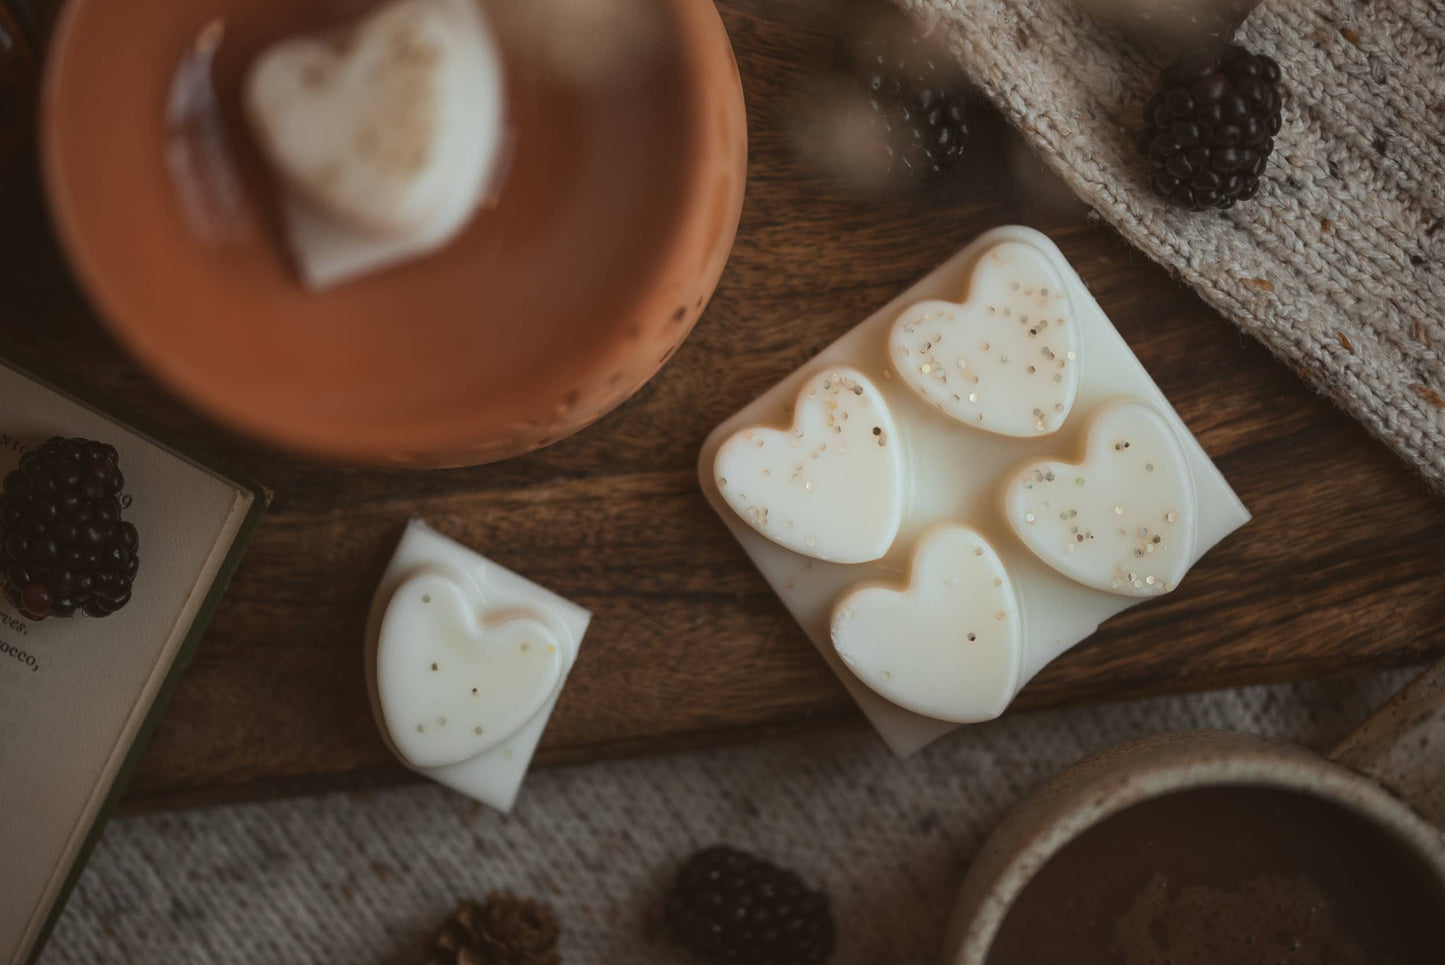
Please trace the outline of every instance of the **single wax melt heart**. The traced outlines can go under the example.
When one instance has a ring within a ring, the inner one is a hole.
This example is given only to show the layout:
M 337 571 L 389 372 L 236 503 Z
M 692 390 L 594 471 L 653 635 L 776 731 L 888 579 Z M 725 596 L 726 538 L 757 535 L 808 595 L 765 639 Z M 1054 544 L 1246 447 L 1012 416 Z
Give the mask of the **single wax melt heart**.
M 246 78 L 245 104 L 260 145 L 282 180 L 279 202 L 287 240 L 305 284 L 318 290 L 435 250 L 447 244 L 466 226 L 500 166 L 503 152 L 503 75 L 496 47 L 475 0 L 402 0 L 377 11 L 339 39 L 292 38 L 272 46 L 257 59 Z
M 1116 402 L 1099 411 L 1090 429 L 1085 457 L 1079 465 L 1049 461 L 1028 465 L 1016 473 L 1006 495 L 1006 516 L 1011 527 L 1036 555 L 1058 571 L 1087 586 L 1127 596 L 1150 596 L 1173 591 L 1193 561 L 1195 502 L 1193 481 L 1181 446 L 1164 418 L 1151 407 L 1135 402 Z
M 312 204 L 339 223 L 367 233 L 403 238 L 423 230 L 455 208 L 471 210 L 482 175 L 500 145 L 500 103 L 487 53 L 463 10 L 436 0 L 402 0 L 371 14 L 338 43 L 300 37 L 275 44 L 258 58 L 247 79 L 245 98 L 249 116 L 268 157 L 288 184 Z
M 1052 433 L 1062 425 L 1072 409 L 1079 383 L 1079 330 L 1062 276 L 1035 246 L 1003 242 L 985 254 L 973 270 L 965 303 L 931 300 L 916 304 L 899 316 L 890 333 L 889 346 L 893 366 L 915 392 L 950 417 L 971 426 L 1003 435 L 1025 437 Z
M 381 626 L 378 653 L 378 686 L 382 709 L 394 744 L 408 761 L 423 768 L 453 764 L 497 747 L 535 715 L 560 682 L 563 661 L 554 632 L 529 614 L 510 614 L 490 627 L 478 621 L 480 602 L 466 592 L 466 584 L 441 573 L 424 573 L 402 584 L 391 599 Z
M 720 447 L 714 465 L 716 486 L 730 506 L 760 533 L 793 551 L 821 560 L 850 564 L 878 559 L 887 552 L 897 533 L 902 513 L 902 461 L 893 419 L 877 388 L 864 375 L 850 368 L 829 368 L 807 380 L 796 398 L 793 426 L 785 431 L 755 425 L 737 432 Z
M 834 608 L 830 638 L 845 664 L 873 690 L 900 706 L 936 719 L 963 723 L 989 719 L 1001 713 L 1016 691 L 1021 660 L 1021 618 L 1011 581 L 993 547 L 980 535 L 967 527 L 946 525 L 921 538 L 905 589 L 879 585 L 867 586 L 850 591 Z
M 498 809 L 510 810 L 591 618 L 585 610 L 503 568 L 415 520 L 408 527 L 377 589 L 368 623 L 366 668 L 374 715 L 389 746 L 409 768 Z

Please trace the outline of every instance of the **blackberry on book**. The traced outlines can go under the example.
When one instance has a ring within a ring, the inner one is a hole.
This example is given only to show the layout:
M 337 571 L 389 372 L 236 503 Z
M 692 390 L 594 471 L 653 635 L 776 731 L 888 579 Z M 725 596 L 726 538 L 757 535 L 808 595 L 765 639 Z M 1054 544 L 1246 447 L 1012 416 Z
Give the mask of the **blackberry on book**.
M 4 477 L 0 495 L 0 585 L 9 601 L 28 619 L 39 621 L 51 616 L 68 617 L 80 612 L 93 617 L 109 616 L 128 604 L 139 565 L 139 534 L 134 525 L 122 519 L 120 496 L 125 484 L 116 450 L 108 444 L 84 439 L 56 437 L 22 456 L 18 467 Z

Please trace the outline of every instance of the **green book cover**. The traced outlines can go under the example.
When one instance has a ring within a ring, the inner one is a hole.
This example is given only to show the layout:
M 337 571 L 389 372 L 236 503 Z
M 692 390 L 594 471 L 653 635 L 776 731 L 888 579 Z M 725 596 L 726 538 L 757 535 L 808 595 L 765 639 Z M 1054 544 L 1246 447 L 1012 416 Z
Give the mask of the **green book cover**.
M 0 962 L 22 965 L 35 959 L 127 779 L 239 559 L 246 539 L 269 500 L 263 489 L 225 474 L 206 461 L 181 452 L 103 408 L 88 403 L 0 360 L 0 478 L 15 468 L 23 454 L 54 436 L 93 438 L 116 447 L 124 476 L 123 517 L 139 529 L 139 565 L 130 602 L 111 617 L 29 620 L 0 596 L 0 812 L 8 819 L 0 824 Z

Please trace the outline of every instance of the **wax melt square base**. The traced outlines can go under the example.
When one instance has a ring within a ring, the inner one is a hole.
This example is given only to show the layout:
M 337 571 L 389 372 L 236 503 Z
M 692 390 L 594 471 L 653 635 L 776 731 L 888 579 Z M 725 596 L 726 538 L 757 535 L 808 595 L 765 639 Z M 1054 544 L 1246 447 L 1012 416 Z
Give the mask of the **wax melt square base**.
M 703 493 L 896 755 L 909 756 L 959 724 L 994 718 L 1041 668 L 1095 631 L 1101 622 L 1147 598 L 1172 592 L 1203 553 L 1249 520 L 1248 512 L 1053 243 L 1032 229 L 1005 226 L 986 233 L 716 429 L 703 446 L 699 468 Z
M 510 810 L 572 666 L 590 620 L 589 612 L 413 520 L 399 543 L 374 597 L 367 628 L 366 669 L 373 711 L 384 740 L 405 766 L 501 811 Z

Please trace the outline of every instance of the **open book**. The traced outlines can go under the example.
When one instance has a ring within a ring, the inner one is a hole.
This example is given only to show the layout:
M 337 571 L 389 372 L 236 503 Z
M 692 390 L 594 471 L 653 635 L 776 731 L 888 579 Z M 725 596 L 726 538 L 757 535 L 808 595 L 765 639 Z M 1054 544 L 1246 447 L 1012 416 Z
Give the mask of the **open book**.
M 0 478 L 15 468 L 24 452 L 54 436 L 85 437 L 114 445 L 126 480 L 122 515 L 139 529 L 139 566 L 130 603 L 111 617 L 27 620 L 0 594 L 0 816 L 0 964 L 19 965 L 35 957 L 100 830 L 101 820 L 111 806 L 240 557 L 243 540 L 266 506 L 266 494 L 251 484 L 235 481 L 105 413 L 0 360 Z

